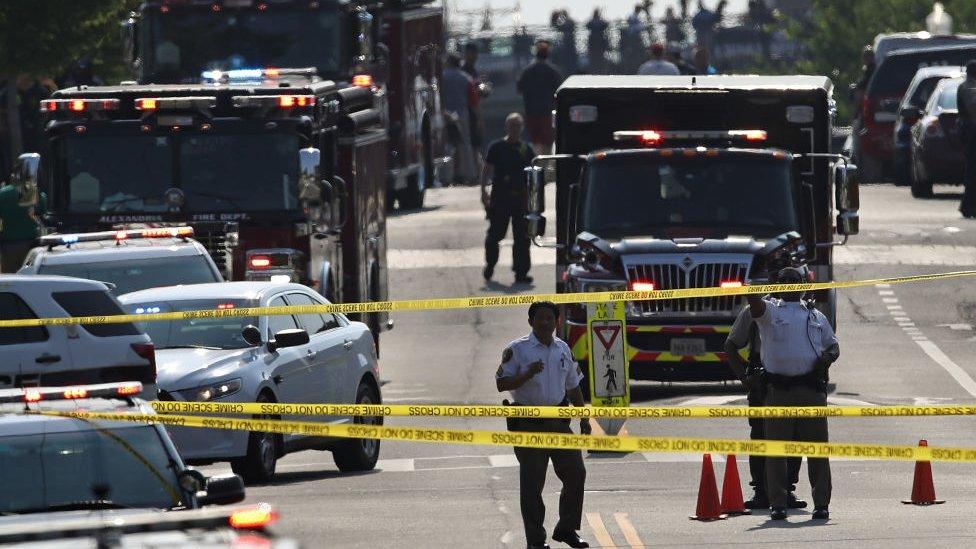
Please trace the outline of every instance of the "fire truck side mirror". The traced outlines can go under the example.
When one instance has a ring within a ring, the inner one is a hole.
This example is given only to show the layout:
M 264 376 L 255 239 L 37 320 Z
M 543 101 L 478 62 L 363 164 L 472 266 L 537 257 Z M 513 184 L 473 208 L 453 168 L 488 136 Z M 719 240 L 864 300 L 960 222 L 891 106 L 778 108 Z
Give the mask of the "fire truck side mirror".
M 544 168 L 536 165 L 532 165 L 525 168 L 526 180 L 527 211 L 531 213 L 541 213 L 544 209 Z
M 38 185 L 40 165 L 40 155 L 37 153 L 25 153 L 20 155 L 15 162 L 11 176 L 11 184 L 19 191 L 20 197 L 17 203 L 23 207 L 28 207 L 36 205 L 39 197 L 38 192 Z
M 857 167 L 852 164 L 841 162 L 834 166 L 833 171 L 835 194 L 835 201 L 839 214 L 836 221 L 837 233 L 843 236 L 857 235 L 859 231 L 859 184 L 857 178 Z
M 135 66 L 137 61 L 136 44 L 138 29 L 138 23 L 136 18 L 136 14 L 132 13 L 120 23 L 121 42 L 123 50 L 123 60 L 130 68 Z
M 298 180 L 299 194 L 299 199 L 304 203 L 312 205 L 316 205 L 322 202 L 324 198 L 322 190 L 319 183 L 319 170 L 321 158 L 321 153 L 319 149 L 310 147 L 299 150 L 299 176 Z
M 547 222 L 545 216 L 538 213 L 529 212 L 525 217 L 527 224 L 527 230 L 530 238 L 534 238 L 544 236 L 545 234 Z

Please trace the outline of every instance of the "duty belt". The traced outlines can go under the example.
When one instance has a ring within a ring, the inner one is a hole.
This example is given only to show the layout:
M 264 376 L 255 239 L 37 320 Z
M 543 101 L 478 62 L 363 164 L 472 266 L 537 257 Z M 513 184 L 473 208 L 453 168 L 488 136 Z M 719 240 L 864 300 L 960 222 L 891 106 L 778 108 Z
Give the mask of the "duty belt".
M 787 389 L 799 386 L 804 386 L 819 390 L 825 389 L 825 377 L 814 371 L 803 375 L 791 376 L 771 373 L 767 370 L 765 374 L 766 382 L 776 388 L 781 389 Z

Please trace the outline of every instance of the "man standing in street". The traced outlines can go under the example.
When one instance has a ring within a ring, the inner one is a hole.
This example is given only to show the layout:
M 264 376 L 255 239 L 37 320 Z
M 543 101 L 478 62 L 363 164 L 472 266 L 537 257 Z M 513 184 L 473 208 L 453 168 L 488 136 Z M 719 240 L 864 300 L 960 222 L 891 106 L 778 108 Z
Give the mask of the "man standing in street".
M 20 269 L 27 254 L 33 246 L 40 233 L 40 223 L 35 212 L 35 208 L 44 209 L 45 198 L 42 192 L 38 206 L 23 206 L 19 204 L 21 196 L 19 189 L 12 185 L 6 184 L 0 187 L 0 273 L 13 273 Z
M 471 139 L 471 111 L 479 105 L 474 82 L 460 67 L 460 57 L 454 53 L 449 53 L 446 58 L 445 67 L 443 71 L 441 91 L 443 111 L 456 131 L 448 131 L 453 147 L 454 168 L 453 183 L 473 183 L 477 175 Z
M 965 159 L 964 194 L 959 209 L 963 217 L 969 219 L 976 219 L 976 58 L 968 62 L 966 68 L 966 79 L 959 85 L 957 93 L 958 114 Z
M 766 371 L 766 406 L 827 406 L 827 373 L 829 366 L 839 358 L 839 345 L 827 318 L 817 310 L 803 301 L 803 291 L 781 293 L 779 298 L 748 295 L 749 309 L 758 329 L 762 343 L 761 354 L 762 363 Z M 765 435 L 768 440 L 784 440 L 810 442 L 828 442 L 827 418 L 804 419 L 782 418 L 765 420 Z M 770 457 L 766 459 L 767 488 L 771 509 L 771 520 L 784 520 L 787 515 L 788 494 L 787 457 Z M 813 519 L 828 520 L 832 485 L 828 458 L 808 458 L 807 463 L 814 504 Z M 778 284 L 798 284 L 804 282 L 802 271 L 788 266 L 779 272 L 776 278 Z
M 665 51 L 664 45 L 660 43 L 653 43 L 650 48 L 650 59 L 642 64 L 638 69 L 638 75 L 679 75 L 680 71 L 675 64 L 664 59 Z
M 506 136 L 493 142 L 488 148 L 481 176 L 481 201 L 486 210 L 489 223 L 485 243 L 486 265 L 482 273 L 486 281 L 491 280 L 499 257 L 499 243 L 505 236 L 511 221 L 513 240 L 513 268 L 516 283 L 529 284 L 534 280 L 528 274 L 531 266 L 529 249 L 530 243 L 525 216 L 527 212 L 527 195 L 524 168 L 530 165 L 535 154 L 532 148 L 521 140 L 524 119 L 517 113 L 510 113 L 506 119 Z M 491 187 L 488 191 L 489 180 Z
M 529 324 L 532 329 L 529 334 L 513 341 L 502 353 L 502 361 L 496 373 L 496 386 L 499 392 L 510 391 L 515 405 L 532 406 L 585 406 L 579 386 L 582 375 L 566 343 L 554 336 L 558 315 L 558 307 L 550 301 L 534 302 L 528 310 Z M 552 539 L 576 548 L 586 548 L 590 545 L 577 534 L 581 524 L 586 472 L 581 451 L 515 447 L 514 451 L 520 466 L 520 504 L 528 549 L 548 549 L 544 524 L 545 507 L 542 494 L 550 459 L 557 476 L 563 483 L 559 504 L 559 520 L 553 530 Z M 573 434 L 569 419 L 519 419 L 509 422 L 509 430 L 520 432 L 547 432 Z M 581 419 L 580 433 L 587 436 L 592 431 L 588 419 Z
M 741 310 L 734 323 L 725 344 L 725 348 L 730 366 L 736 376 L 748 390 L 747 399 L 749 406 L 763 406 L 766 394 L 764 379 L 765 372 L 761 360 L 761 342 L 755 322 L 751 315 L 748 305 Z M 766 458 L 762 456 L 749 456 L 751 484 L 755 493 L 751 499 L 745 502 L 745 509 L 768 509 L 770 505 L 766 485 Z M 803 458 L 791 457 L 786 459 L 789 481 L 787 507 L 793 509 L 807 507 L 807 502 L 797 499 L 794 492 Z M 764 419 L 751 417 L 748 421 L 751 428 L 750 436 L 752 440 L 764 440 Z M 739 352 L 746 348 L 748 362 L 744 361 Z
M 563 74 L 548 61 L 550 46 L 547 41 L 538 41 L 536 45 L 535 60 L 524 69 L 517 80 L 517 89 L 523 98 L 528 133 L 533 146 L 539 154 L 547 154 L 551 152 L 553 141 L 552 112 L 555 107 L 555 93 L 563 79 Z

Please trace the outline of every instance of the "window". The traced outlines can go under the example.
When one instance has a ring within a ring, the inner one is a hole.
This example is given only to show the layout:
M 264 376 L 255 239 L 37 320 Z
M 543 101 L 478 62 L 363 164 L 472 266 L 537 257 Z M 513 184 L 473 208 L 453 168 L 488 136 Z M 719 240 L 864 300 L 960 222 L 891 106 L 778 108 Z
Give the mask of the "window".
M 299 322 L 310 335 L 329 330 L 338 327 L 339 323 L 333 314 L 324 314 L 316 313 L 314 314 L 297 315 Z M 314 300 L 308 294 L 294 293 L 288 295 L 288 300 L 290 305 L 319 305 L 323 304 Z
M 244 328 L 249 325 L 258 326 L 257 318 L 229 316 L 216 318 L 196 318 L 180 320 L 139 323 L 139 325 L 151 339 L 157 350 L 178 348 L 244 349 L 253 346 L 244 340 L 242 334 Z M 206 299 L 196 300 L 130 302 L 124 305 L 127 313 L 132 314 L 162 313 L 186 311 L 255 307 L 253 300 L 237 299 Z M 186 368 L 196 367 L 187 362 Z
M 107 316 L 124 314 L 120 306 L 107 291 L 99 290 L 86 290 L 82 291 L 56 292 L 52 294 L 55 301 L 71 316 Z M 133 335 L 142 334 L 133 323 L 113 323 L 111 324 L 81 324 L 82 328 L 97 337 L 107 337 Z
M 119 295 L 144 289 L 183 284 L 195 284 L 221 281 L 204 254 L 194 256 L 171 256 L 146 259 L 65 264 L 54 264 L 42 263 L 38 269 L 38 274 L 62 275 L 110 283 L 116 286 L 112 293 Z
M 42 342 L 48 340 L 48 333 L 45 327 L 41 326 L 30 327 L 0 328 L 0 346 L 7 345 Z M 6 292 L 8 293 L 0 293 L 0 320 L 16 320 L 37 318 L 25 302 L 17 294 Z
M 283 330 L 298 328 L 294 318 L 292 315 L 276 315 L 268 317 L 269 337 L 273 338 L 275 334 Z M 273 298 L 268 305 L 272 307 L 286 306 L 284 298 L 280 296 Z

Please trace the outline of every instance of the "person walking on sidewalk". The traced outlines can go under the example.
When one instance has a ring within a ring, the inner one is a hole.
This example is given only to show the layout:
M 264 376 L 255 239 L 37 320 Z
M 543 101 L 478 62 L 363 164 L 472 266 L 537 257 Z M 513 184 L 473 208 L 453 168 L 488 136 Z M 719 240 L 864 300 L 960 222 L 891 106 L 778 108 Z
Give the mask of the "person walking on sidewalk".
M 766 371 L 766 406 L 827 406 L 827 374 L 829 366 L 839 358 L 839 344 L 827 318 L 822 313 L 803 301 L 803 291 L 783 292 L 777 297 L 747 296 L 750 312 L 757 325 L 762 343 L 761 352 L 762 363 Z M 826 418 L 799 419 L 795 418 L 765 419 L 765 439 L 810 442 L 828 442 L 828 426 Z M 766 480 L 772 520 L 784 520 L 787 515 L 788 494 L 787 457 L 768 457 L 766 461 Z M 823 520 L 829 519 L 828 509 L 832 490 L 830 466 L 827 458 L 808 458 L 807 463 L 814 504 L 813 518 Z M 779 271 L 775 281 L 780 284 L 798 284 L 806 281 L 800 269 L 788 267 Z
M 558 308 L 553 302 L 539 301 L 529 306 L 528 319 L 531 330 L 529 334 L 511 342 L 502 353 L 502 361 L 495 375 L 497 391 L 510 391 L 515 406 L 585 406 L 579 384 L 583 376 L 567 344 L 554 335 L 558 317 Z M 549 549 L 544 525 L 545 507 L 542 495 L 550 459 L 557 476 L 563 482 L 559 503 L 559 518 L 551 538 L 575 548 L 586 548 L 590 545 L 577 534 L 581 526 L 586 472 L 581 451 L 572 450 L 514 447 L 520 469 L 520 504 L 528 549 Z M 573 435 L 569 419 L 541 419 L 519 418 L 509 420 L 509 430 L 516 432 L 548 432 Z M 591 433 L 589 419 L 580 420 L 580 431 L 584 436 Z
M 521 140 L 524 122 L 522 116 L 511 112 L 505 120 L 506 136 L 493 142 L 487 151 L 481 176 L 481 201 L 486 210 L 489 223 L 485 243 L 485 253 L 486 265 L 482 273 L 486 281 L 491 280 L 499 257 L 499 243 L 504 238 L 511 222 L 513 241 L 513 268 L 516 283 L 529 284 L 534 280 L 528 274 L 531 266 L 530 257 L 530 237 L 525 216 L 527 212 L 527 190 L 525 180 L 524 168 L 530 165 L 535 154 L 532 148 Z

